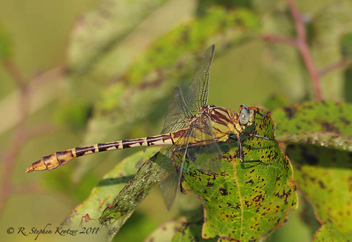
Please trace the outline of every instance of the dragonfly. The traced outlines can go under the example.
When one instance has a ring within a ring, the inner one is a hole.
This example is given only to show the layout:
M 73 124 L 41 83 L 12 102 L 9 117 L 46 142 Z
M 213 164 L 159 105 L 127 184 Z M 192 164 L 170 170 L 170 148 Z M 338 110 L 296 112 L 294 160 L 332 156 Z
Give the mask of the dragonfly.
M 241 162 L 254 162 L 244 160 L 243 147 L 240 134 L 263 139 L 270 140 L 269 138 L 246 132 L 246 128 L 253 125 L 255 117 L 255 111 L 249 108 L 245 105 L 240 105 L 238 113 L 233 112 L 229 109 L 223 107 L 207 104 L 209 91 L 210 70 L 214 56 L 215 46 L 211 45 L 205 52 L 193 78 L 184 95 L 179 87 L 176 87 L 170 99 L 168 110 L 162 131 L 160 135 L 152 136 L 141 138 L 123 140 L 106 143 L 100 143 L 88 146 L 72 148 L 64 151 L 60 151 L 44 157 L 32 164 L 25 172 L 28 173 L 35 171 L 51 170 L 64 165 L 68 162 L 77 157 L 105 151 L 124 149 L 145 146 L 170 146 L 162 150 L 163 158 L 162 157 L 160 176 L 160 185 L 165 204 L 169 211 L 173 203 L 182 180 L 182 172 L 184 168 L 186 158 L 191 155 L 192 147 L 197 146 L 197 152 L 213 153 L 214 158 L 202 163 L 193 161 L 196 168 L 205 172 L 216 172 L 219 168 L 222 155 L 221 150 L 216 143 L 228 141 L 230 137 L 236 137 L 238 145 L 238 156 Z M 174 159 L 176 151 L 181 154 L 182 160 L 177 166 Z

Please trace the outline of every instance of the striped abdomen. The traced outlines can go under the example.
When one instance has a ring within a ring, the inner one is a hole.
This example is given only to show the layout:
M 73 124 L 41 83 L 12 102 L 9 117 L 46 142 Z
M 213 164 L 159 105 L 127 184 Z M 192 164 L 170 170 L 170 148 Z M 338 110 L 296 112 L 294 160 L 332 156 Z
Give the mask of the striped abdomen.
M 57 152 L 48 156 L 42 158 L 31 165 L 26 171 L 27 174 L 33 171 L 51 170 L 63 165 L 64 165 L 71 160 L 77 157 L 100 152 L 119 149 L 123 149 L 136 147 L 158 145 L 172 145 L 174 142 L 173 136 L 170 134 L 161 135 L 148 137 L 136 139 L 132 139 L 113 142 L 107 143 L 101 143 L 90 146 L 82 147 L 77 147 L 75 148 Z M 185 132 L 185 130 L 179 130 L 180 134 Z

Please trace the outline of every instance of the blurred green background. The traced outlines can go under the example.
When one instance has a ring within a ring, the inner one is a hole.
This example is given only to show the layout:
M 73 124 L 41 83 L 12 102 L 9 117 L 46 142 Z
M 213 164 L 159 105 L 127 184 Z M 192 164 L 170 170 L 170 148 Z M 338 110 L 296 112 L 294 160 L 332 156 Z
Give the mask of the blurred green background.
M 215 43 L 217 48 L 211 74 L 209 103 L 237 110 L 240 104 L 270 108 L 276 108 L 270 100 L 279 99 L 282 104 L 292 104 L 313 98 L 310 80 L 298 51 L 291 46 L 263 41 L 261 36 L 268 34 L 290 37 L 295 37 L 295 30 L 286 1 L 271 0 L 231 1 L 195 1 L 191 0 L 167 1 L 117 1 L 111 0 L 49 1 L 36 0 L 32 1 L 0 1 L 0 49 L 2 65 L 0 65 L 0 127 L 1 183 L 8 172 L 5 165 L 8 151 L 13 146 L 18 148 L 10 175 L 10 193 L 2 208 L 0 220 L 1 236 L 6 241 L 27 241 L 35 238 L 5 234 L 8 227 L 42 228 L 50 222 L 54 228 L 68 216 L 73 208 L 82 202 L 104 174 L 110 170 L 119 161 L 138 150 L 134 149 L 96 155 L 78 160 L 51 172 L 23 173 L 29 165 L 44 156 L 57 151 L 83 145 L 159 134 L 167 111 L 167 100 L 175 86 L 185 86 L 190 81 L 199 62 L 199 58 L 208 46 Z M 351 52 L 341 41 L 343 36 L 348 36 L 352 29 L 352 1 L 308 1 L 296 0 L 297 4 L 306 22 L 308 39 L 315 64 L 319 70 L 341 60 Z M 184 205 L 181 197 L 170 213 L 165 208 L 159 190 L 155 188 L 116 237 L 115 241 L 142 241 L 159 225 L 175 217 Z M 17 71 L 29 85 L 28 113 L 23 124 L 28 131 L 35 130 L 51 126 L 45 134 L 28 139 L 24 144 L 13 145 L 14 132 L 21 116 L 20 91 L 8 69 L 8 63 L 15 63 Z M 314 231 L 301 220 L 303 210 L 305 215 L 312 212 L 302 198 L 299 210 L 290 213 L 288 223 L 274 232 L 269 241 L 311 241 Z M 325 99 L 337 101 L 351 101 L 351 70 L 347 64 L 321 78 L 322 93 Z M 57 236 L 49 236 L 54 242 L 64 239 Z M 49 235 L 41 235 L 38 240 L 48 239 Z M 93 241 L 98 239 L 84 237 Z

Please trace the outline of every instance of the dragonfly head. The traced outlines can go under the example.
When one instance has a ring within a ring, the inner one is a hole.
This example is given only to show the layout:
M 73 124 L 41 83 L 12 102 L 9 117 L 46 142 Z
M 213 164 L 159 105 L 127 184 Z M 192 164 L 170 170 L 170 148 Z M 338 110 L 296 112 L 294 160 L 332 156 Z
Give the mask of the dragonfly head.
M 241 106 L 240 104 L 239 115 L 239 123 L 242 129 L 246 129 L 244 128 L 251 126 L 253 122 L 254 118 L 254 111 L 249 109 L 247 106 L 242 104 Z

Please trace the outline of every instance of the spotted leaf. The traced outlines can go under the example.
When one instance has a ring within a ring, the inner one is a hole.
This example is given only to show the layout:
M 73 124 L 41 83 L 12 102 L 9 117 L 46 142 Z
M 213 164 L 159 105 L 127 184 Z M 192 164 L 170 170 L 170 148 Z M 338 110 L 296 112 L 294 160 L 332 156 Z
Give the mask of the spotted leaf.
M 280 125 L 277 130 L 278 140 L 292 144 L 287 147 L 286 153 L 291 159 L 295 172 L 295 179 L 299 188 L 313 205 L 317 219 L 324 225 L 315 233 L 315 241 L 330 241 L 334 240 L 345 241 L 351 237 L 352 225 L 351 209 L 352 199 L 352 155 L 351 151 L 352 141 L 352 116 L 350 115 L 352 111 L 352 105 L 324 101 L 326 102 L 309 102 L 302 104 L 277 110 L 272 114 Z
M 240 163 L 237 141 L 233 140 L 231 148 L 227 142 L 218 143 L 223 154 L 219 170 L 215 173 L 200 171 L 194 167 L 192 160 L 207 162 L 217 157 L 204 153 L 197 152 L 198 147 L 192 147 L 185 161 L 182 185 L 185 190 L 196 195 L 202 200 L 204 207 L 204 223 L 201 236 L 206 239 L 218 236 L 224 240 L 234 239 L 244 241 L 256 241 L 284 223 L 287 218 L 288 209 L 295 209 L 297 205 L 297 198 L 294 185 L 292 168 L 289 160 L 282 152 L 274 138 L 275 124 L 270 114 L 262 109 L 252 108 L 256 113 L 255 121 L 248 132 L 270 138 L 269 140 L 241 135 L 243 147 L 244 160 L 253 162 Z M 176 155 L 176 163 L 180 161 L 180 157 Z
M 325 241 L 349 241 L 349 237 L 350 239 L 352 236 L 352 235 L 350 232 L 348 236 L 341 234 L 341 233 L 336 227 L 329 222 L 325 224 L 315 233 L 314 237 L 314 241 L 316 242 Z
M 278 124 L 276 134 L 279 141 L 286 142 L 285 137 L 289 137 L 288 135 L 306 134 L 313 133 L 312 137 L 319 132 L 327 132 L 340 135 L 345 135 L 352 136 L 352 116 L 350 115 L 352 112 L 352 105 L 327 101 L 322 102 L 308 102 L 290 107 L 286 107 L 273 112 L 273 116 Z
M 345 241 L 352 236 L 352 210 L 351 206 L 352 202 L 352 153 L 346 151 L 342 151 L 316 146 L 290 145 L 287 149 L 287 154 L 292 161 L 295 169 L 295 178 L 299 188 L 313 205 L 317 219 L 324 225 L 316 234 L 317 241 L 322 241 L 322 234 L 330 234 L 329 238 L 340 237 L 346 239 L 338 241 Z

